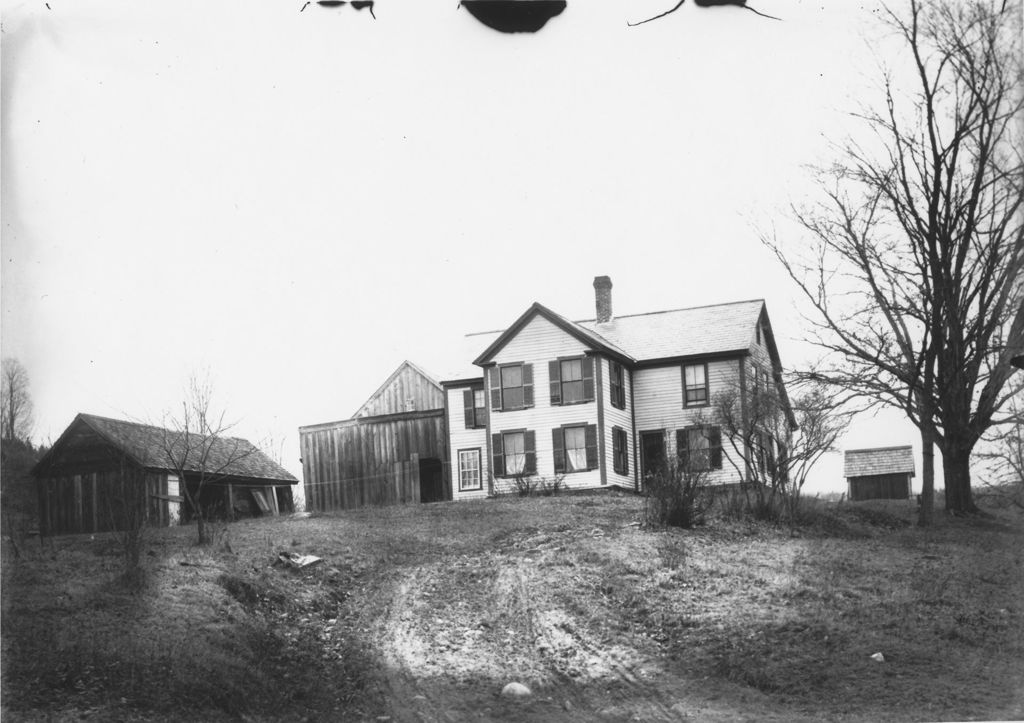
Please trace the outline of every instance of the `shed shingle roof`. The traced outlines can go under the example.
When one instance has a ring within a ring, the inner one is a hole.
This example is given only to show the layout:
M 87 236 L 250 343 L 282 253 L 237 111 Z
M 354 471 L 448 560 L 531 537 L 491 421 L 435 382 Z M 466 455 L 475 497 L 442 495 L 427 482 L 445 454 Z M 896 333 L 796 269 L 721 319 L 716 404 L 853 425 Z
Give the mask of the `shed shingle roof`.
M 913 451 L 911 445 L 890 447 L 851 450 L 845 451 L 844 476 L 848 478 L 853 477 L 906 473 L 914 476 L 915 472 Z
M 169 435 L 179 434 L 160 427 L 93 415 L 80 413 L 49 452 L 37 465 L 37 469 L 45 468 L 48 458 L 59 453 L 62 444 L 71 432 L 82 424 L 143 467 L 154 469 L 173 471 L 163 450 Z M 214 471 L 218 476 L 256 479 L 295 484 L 299 481 L 294 476 L 245 439 L 233 437 L 219 437 L 214 440 L 207 459 L 207 471 Z M 197 461 L 192 458 L 186 466 L 186 471 L 199 472 Z M 189 438 L 193 446 L 199 445 L 200 437 L 192 433 Z

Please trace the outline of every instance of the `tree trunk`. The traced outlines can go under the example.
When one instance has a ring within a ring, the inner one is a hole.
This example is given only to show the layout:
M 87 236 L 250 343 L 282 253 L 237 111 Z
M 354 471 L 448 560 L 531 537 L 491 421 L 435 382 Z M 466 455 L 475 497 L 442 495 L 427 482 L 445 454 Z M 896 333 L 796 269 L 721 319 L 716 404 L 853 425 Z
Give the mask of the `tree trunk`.
M 945 508 L 947 512 L 960 515 L 977 512 L 977 508 L 974 503 L 971 487 L 970 460 L 970 451 L 959 445 L 952 444 L 948 451 L 943 449 L 943 465 L 945 488 Z
M 922 454 L 922 492 L 920 496 L 920 503 L 918 513 L 918 526 L 926 527 L 932 524 L 934 501 L 934 440 L 935 434 L 933 429 L 925 425 L 921 430 Z
M 195 504 L 195 510 L 197 522 L 198 544 L 203 545 L 209 542 L 203 511 L 201 507 Z

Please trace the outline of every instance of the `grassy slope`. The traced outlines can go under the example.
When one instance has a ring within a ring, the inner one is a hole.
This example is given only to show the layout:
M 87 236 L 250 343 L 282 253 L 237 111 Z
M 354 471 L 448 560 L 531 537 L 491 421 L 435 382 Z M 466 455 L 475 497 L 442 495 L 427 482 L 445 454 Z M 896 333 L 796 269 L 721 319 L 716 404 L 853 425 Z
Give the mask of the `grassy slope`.
M 307 718 L 481 719 L 729 719 L 963 720 L 1024 717 L 1024 573 L 1023 519 L 1010 513 L 970 520 L 945 520 L 926 533 L 904 525 L 907 508 L 856 505 L 800 534 L 761 525 L 722 522 L 691 532 L 640 529 L 638 500 L 628 495 L 501 500 L 366 510 L 299 520 L 262 520 L 233 524 L 213 551 L 192 548 L 192 528 L 154 531 L 149 542 L 150 585 L 136 594 L 117 586 L 117 552 L 108 541 L 66 537 L 20 561 L 5 560 L 3 594 L 3 701 L 5 718 L 75 717 L 91 711 L 108 718 Z M 298 574 L 272 565 L 279 549 L 323 556 L 323 564 Z M 537 695 L 515 706 L 495 696 L 509 679 L 528 683 Z M 879 651 L 888 662 L 869 659 Z

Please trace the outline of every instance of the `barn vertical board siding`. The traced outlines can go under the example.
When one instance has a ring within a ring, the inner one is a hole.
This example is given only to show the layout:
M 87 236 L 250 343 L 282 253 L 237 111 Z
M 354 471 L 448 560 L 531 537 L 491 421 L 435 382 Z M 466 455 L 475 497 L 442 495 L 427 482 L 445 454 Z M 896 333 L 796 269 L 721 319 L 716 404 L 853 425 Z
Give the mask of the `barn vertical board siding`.
M 444 461 L 446 457 L 443 409 L 433 411 L 373 418 L 361 418 L 313 429 L 307 428 L 299 429 L 305 456 L 316 459 L 317 463 L 304 468 L 306 488 L 322 490 L 316 497 L 318 510 L 345 509 L 374 504 L 389 504 L 411 499 L 407 472 L 396 473 L 395 462 L 408 462 L 414 453 L 421 459 L 434 458 Z

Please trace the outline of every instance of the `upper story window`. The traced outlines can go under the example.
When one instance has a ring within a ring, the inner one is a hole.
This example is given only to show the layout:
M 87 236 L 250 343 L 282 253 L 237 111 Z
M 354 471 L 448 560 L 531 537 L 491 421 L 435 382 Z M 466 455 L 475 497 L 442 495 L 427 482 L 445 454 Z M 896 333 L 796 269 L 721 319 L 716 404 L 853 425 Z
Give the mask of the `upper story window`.
M 491 408 L 496 411 L 521 409 L 533 406 L 533 381 L 532 364 L 516 363 L 493 368 L 489 371 L 491 395 Z
M 594 397 L 594 361 L 592 357 L 584 356 L 550 361 L 548 365 L 550 388 L 550 401 L 552 405 L 562 405 L 593 401 Z
M 707 363 L 689 364 L 683 366 L 684 390 L 684 406 L 706 406 L 709 402 Z
M 482 388 L 476 389 L 464 390 L 463 394 L 464 418 L 465 429 L 482 428 L 486 426 L 486 395 Z
M 619 409 L 625 409 L 625 400 L 624 367 L 619 363 L 614 361 L 610 361 L 610 371 L 609 376 L 611 405 Z

